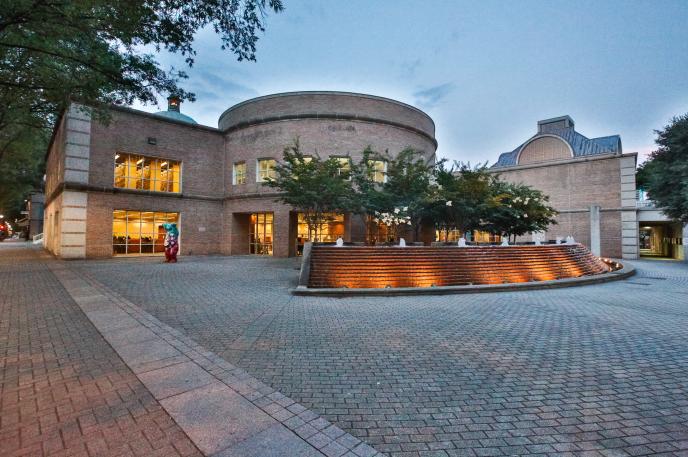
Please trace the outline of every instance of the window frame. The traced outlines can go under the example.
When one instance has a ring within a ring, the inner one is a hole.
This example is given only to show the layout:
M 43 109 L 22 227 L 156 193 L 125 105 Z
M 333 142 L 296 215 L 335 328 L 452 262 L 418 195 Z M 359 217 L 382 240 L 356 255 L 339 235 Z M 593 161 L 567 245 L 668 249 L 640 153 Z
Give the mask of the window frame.
M 257 183 L 261 183 L 266 182 L 264 178 L 261 177 L 261 170 L 260 165 L 262 161 L 271 161 L 273 162 L 273 166 L 272 170 L 268 169 L 267 172 L 269 176 L 271 170 L 272 171 L 274 175 L 274 167 L 277 163 L 277 160 L 271 157 L 264 157 L 262 158 L 257 158 L 256 161 L 256 181 Z
M 246 161 L 233 162 L 232 177 L 232 185 L 242 185 L 247 184 L 248 170 Z M 238 165 L 243 165 L 244 170 L 243 171 L 243 182 L 239 182 L 238 178 L 237 169 Z
M 181 194 L 183 189 L 183 161 L 164 157 L 147 155 L 136 153 L 122 151 L 118 151 L 114 153 L 113 164 L 113 188 L 118 189 L 123 189 L 129 191 L 168 194 Z M 141 189 L 129 186 L 130 180 L 138 178 L 135 174 L 131 174 L 131 170 L 126 170 L 123 178 L 125 182 L 124 186 L 117 185 L 117 178 L 116 171 L 118 158 L 123 155 L 144 160 L 150 160 L 155 161 L 160 164 L 167 161 L 168 167 L 173 163 L 178 165 L 178 180 L 170 180 L 146 179 L 146 181 L 154 181 L 156 188 L 158 183 L 178 183 L 178 191 L 159 190 Z
M 370 171 L 370 177 L 373 182 L 379 184 L 383 184 L 387 182 L 387 177 L 388 161 L 383 159 L 368 159 L 368 167 Z M 383 163 L 382 171 L 379 171 L 374 167 L 376 163 Z M 377 173 L 382 173 L 382 180 L 378 181 L 374 178 Z
M 352 160 L 351 156 L 333 155 L 329 157 L 339 161 L 339 162 L 341 166 L 342 160 L 347 160 L 347 170 L 349 175 L 347 179 L 347 180 L 351 180 L 352 178 Z M 342 171 L 344 168 L 343 169 L 340 165 L 338 168 L 338 176 L 342 176 Z
M 180 229 L 180 235 L 178 239 L 178 244 L 181 248 L 181 231 L 182 211 L 163 211 L 114 208 L 111 213 L 112 217 L 111 233 L 112 243 L 112 256 L 154 256 L 164 254 L 164 248 L 158 251 L 156 237 L 152 238 L 150 243 L 143 243 L 143 237 L 142 226 L 144 213 L 152 213 L 154 227 L 157 227 L 156 223 L 158 214 L 165 214 L 164 222 L 169 222 L 167 216 L 172 215 L 176 215 L 176 220 L 175 222 Z M 114 215 L 119 212 L 124 212 L 125 230 L 124 235 L 125 243 L 115 243 L 115 235 L 114 224 L 116 220 Z M 137 243 L 129 243 L 130 234 L 128 229 L 129 213 L 138 213 L 139 217 L 139 228 L 138 233 L 131 232 L 132 235 L 139 237 Z M 120 246 L 124 247 L 124 253 L 119 253 L 115 252 L 116 246 Z M 142 252 L 145 246 L 151 246 L 151 252 Z M 130 252 L 130 248 L 138 248 L 138 252 Z

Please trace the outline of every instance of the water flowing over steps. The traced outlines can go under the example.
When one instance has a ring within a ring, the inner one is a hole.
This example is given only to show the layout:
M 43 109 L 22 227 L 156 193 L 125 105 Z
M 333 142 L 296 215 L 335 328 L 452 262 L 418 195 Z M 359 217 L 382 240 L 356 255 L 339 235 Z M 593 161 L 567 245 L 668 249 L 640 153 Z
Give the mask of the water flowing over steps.
M 523 246 L 439 247 L 397 247 L 366 246 L 342 247 L 314 245 L 310 257 L 310 274 L 308 282 L 308 288 L 369 288 L 430 287 L 513 283 L 550 280 L 595 275 L 609 272 L 610 268 L 581 244 L 563 245 Z

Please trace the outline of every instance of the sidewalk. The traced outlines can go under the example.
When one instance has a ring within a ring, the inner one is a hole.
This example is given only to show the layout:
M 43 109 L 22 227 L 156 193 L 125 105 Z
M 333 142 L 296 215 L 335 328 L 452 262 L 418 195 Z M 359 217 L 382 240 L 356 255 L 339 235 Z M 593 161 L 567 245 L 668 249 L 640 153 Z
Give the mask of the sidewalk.
M 49 269 L 39 251 L 27 249 L 23 244 L 0 245 L 0 447 L 2 456 L 108 456 L 113 455 L 152 456 L 199 456 L 203 455 L 104 339 L 79 308 Z
M 0 448 L 15 455 L 141 455 L 150 456 L 201 455 L 217 457 L 325 456 L 367 457 L 379 454 L 372 448 L 184 336 L 92 279 L 83 277 L 71 269 L 68 262 L 55 261 L 36 250 L 18 246 L 0 248 L 2 339 L 2 383 L 0 394 Z M 53 353 L 63 356 L 53 362 Z

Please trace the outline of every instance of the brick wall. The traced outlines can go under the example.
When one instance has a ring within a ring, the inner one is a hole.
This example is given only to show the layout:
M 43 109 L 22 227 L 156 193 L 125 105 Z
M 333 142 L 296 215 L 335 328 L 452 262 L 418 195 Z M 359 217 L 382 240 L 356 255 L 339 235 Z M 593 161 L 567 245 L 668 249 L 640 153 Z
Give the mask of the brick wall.
M 392 126 L 365 122 L 304 119 L 275 122 L 249 127 L 231 133 L 227 136 L 225 146 L 228 165 L 225 169 L 225 181 L 228 195 L 263 193 L 274 191 L 256 182 L 257 158 L 272 158 L 280 160 L 285 147 L 292 145 L 295 139 L 299 139 L 302 153 L 309 155 L 319 154 L 323 158 L 350 155 L 353 161 L 360 160 L 362 151 L 368 146 L 383 154 L 387 149 L 391 154 L 395 154 L 408 147 L 423 151 L 429 159 L 434 153 L 436 148 L 429 140 L 413 132 Z M 234 163 L 244 161 L 247 166 L 247 183 L 242 185 L 232 185 L 232 167 Z
M 199 196 L 222 197 L 224 186 L 224 176 L 221 170 L 226 167 L 223 149 L 224 139 L 220 132 L 210 129 L 177 122 L 172 122 L 135 112 L 114 110 L 109 125 L 93 122 L 93 140 L 91 146 L 90 185 L 107 188 L 113 188 L 115 154 L 119 152 L 138 154 L 180 161 L 182 162 L 182 195 Z M 148 137 L 154 137 L 157 144 L 151 145 L 148 141 Z
M 542 191 L 550 197 L 550 204 L 561 213 L 557 218 L 558 224 L 550 227 L 546 233 L 547 239 L 554 239 L 558 236 L 566 237 L 570 235 L 588 247 L 590 242 L 590 229 L 589 206 L 596 205 L 601 207 L 600 222 L 601 256 L 622 258 L 622 232 L 621 228 L 622 200 L 621 180 L 622 160 L 633 156 L 610 156 L 585 158 L 556 163 L 548 163 L 536 165 L 511 167 L 494 171 L 503 179 L 510 182 L 527 184 Z M 522 238 L 530 242 L 530 236 Z
M 89 136 L 78 137 L 80 160 L 73 160 L 70 166 L 73 172 L 69 184 L 77 186 L 64 192 L 46 208 L 46 218 L 77 210 L 64 208 L 64 198 L 82 202 L 81 213 L 80 228 L 83 239 L 81 257 L 106 257 L 112 255 L 113 210 L 180 212 L 181 254 L 248 254 L 248 218 L 250 213 L 271 211 L 274 215 L 274 256 L 295 255 L 296 212 L 277 201 L 273 191 L 256 182 L 257 158 L 281 158 L 284 148 L 300 137 L 303 153 L 318 153 L 323 157 L 334 155 L 350 155 L 357 161 L 363 149 L 370 146 L 381 153 L 388 149 L 393 155 L 408 146 L 423 151 L 429 159 L 435 154 L 434 125 L 428 116 L 416 109 L 400 103 L 375 97 L 344 94 L 311 95 L 269 98 L 245 103 L 237 113 L 250 117 L 259 114 L 302 113 L 305 108 L 319 112 L 346 112 L 388 120 L 399 125 L 361 120 L 307 118 L 275 121 L 223 132 L 216 129 L 166 120 L 130 109 L 113 108 L 109 123 L 89 122 Z M 114 162 L 116 153 L 129 153 L 180 161 L 182 165 L 181 194 L 174 194 L 114 188 Z M 49 182 L 60 182 L 60 164 L 65 162 L 59 148 L 70 140 L 62 138 L 70 133 L 69 117 L 56 131 L 55 152 L 49 156 Z M 247 167 L 247 185 L 232 186 L 232 163 L 245 160 Z M 57 245 L 52 251 L 60 256 L 60 242 L 48 240 L 47 246 Z M 64 232 L 61 219 L 50 225 L 60 233 Z M 271 113 L 262 110 L 267 107 L 275 110 Z M 86 125 L 76 117 L 82 128 Z
M 313 114 L 364 117 L 378 119 L 403 124 L 426 132 L 429 136 L 434 137 L 435 127 L 431 118 L 423 112 L 409 105 L 393 100 L 369 95 L 337 92 L 295 92 L 290 93 L 270 95 L 246 101 L 230 108 L 221 115 L 219 122 L 220 129 L 224 130 L 240 123 L 277 116 L 290 116 L 296 114 Z
M 222 233 L 222 201 L 208 201 L 185 198 L 119 194 L 98 192 L 89 192 L 89 197 L 87 213 L 86 257 L 108 257 L 112 255 L 113 210 L 126 210 L 172 212 L 177 212 L 181 215 L 179 221 L 180 239 L 180 254 L 184 255 L 199 254 L 218 254 L 221 250 L 220 244 Z

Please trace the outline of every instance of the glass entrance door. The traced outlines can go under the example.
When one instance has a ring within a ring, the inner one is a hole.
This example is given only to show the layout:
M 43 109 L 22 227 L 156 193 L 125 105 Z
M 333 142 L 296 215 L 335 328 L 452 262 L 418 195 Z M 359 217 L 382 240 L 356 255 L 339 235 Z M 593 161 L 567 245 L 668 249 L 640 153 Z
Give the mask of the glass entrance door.
M 249 234 L 249 253 L 257 255 L 273 255 L 273 213 L 254 213 L 250 215 Z

